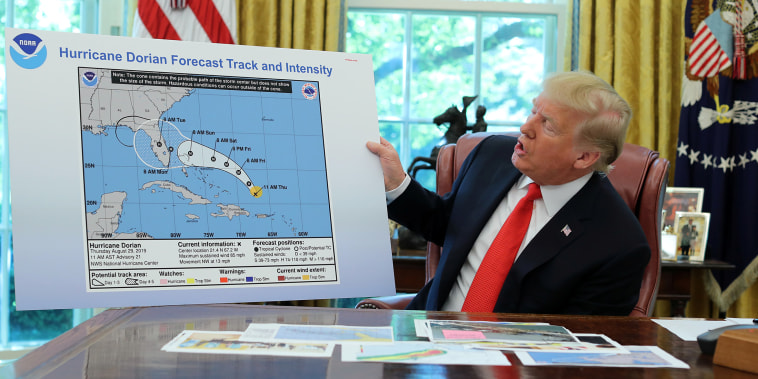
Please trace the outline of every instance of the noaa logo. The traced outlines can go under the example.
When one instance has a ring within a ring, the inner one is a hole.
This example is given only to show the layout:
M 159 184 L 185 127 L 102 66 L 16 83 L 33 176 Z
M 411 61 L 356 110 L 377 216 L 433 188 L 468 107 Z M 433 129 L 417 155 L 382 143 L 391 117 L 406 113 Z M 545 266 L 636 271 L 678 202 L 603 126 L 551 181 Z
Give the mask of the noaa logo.
M 82 83 L 86 85 L 87 86 L 92 87 L 96 86 L 98 82 L 98 78 L 96 74 L 90 71 L 86 71 L 82 76 Z
M 305 83 L 302 88 L 301 91 L 304 97 L 309 100 L 316 98 L 318 91 L 314 85 L 310 83 Z
M 47 48 L 42 44 L 42 40 L 36 35 L 29 33 L 22 33 L 13 38 L 14 44 L 11 44 L 10 54 L 14 62 L 19 66 L 26 69 L 34 69 L 39 67 L 45 62 L 47 54 Z

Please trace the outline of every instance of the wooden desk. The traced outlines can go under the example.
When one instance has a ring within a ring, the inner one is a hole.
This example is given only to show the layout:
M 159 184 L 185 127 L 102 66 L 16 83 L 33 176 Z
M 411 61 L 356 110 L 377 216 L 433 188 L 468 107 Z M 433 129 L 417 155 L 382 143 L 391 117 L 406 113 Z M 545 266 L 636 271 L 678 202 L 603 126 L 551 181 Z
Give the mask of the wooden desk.
M 701 355 L 696 342 L 685 342 L 647 318 L 486 314 L 440 312 L 368 310 L 242 305 L 188 305 L 107 310 L 28 354 L 12 364 L 0 368 L 0 377 L 59 378 L 266 378 L 329 378 L 432 377 L 483 378 L 629 378 L 667 378 L 714 377 L 714 370 L 723 371 L 724 378 L 741 372 L 712 365 L 712 356 Z M 184 329 L 244 331 L 249 323 L 277 323 L 372 326 L 393 326 L 398 340 L 416 340 L 413 320 L 417 318 L 547 322 L 563 326 L 576 333 L 602 333 L 624 345 L 656 345 L 690 365 L 691 369 L 640 368 L 524 367 L 512 353 L 506 353 L 513 366 L 505 367 L 387 364 L 383 363 L 343 363 L 340 358 L 341 348 L 337 346 L 331 359 L 210 354 L 172 353 L 161 351 L 161 347 Z
M 707 259 L 701 262 L 677 261 L 661 261 L 661 277 L 657 299 L 662 300 L 669 300 L 671 304 L 671 315 L 677 317 L 684 317 L 686 304 L 691 299 L 691 279 L 693 271 L 709 269 L 715 270 L 734 269 L 734 265 L 721 261 Z

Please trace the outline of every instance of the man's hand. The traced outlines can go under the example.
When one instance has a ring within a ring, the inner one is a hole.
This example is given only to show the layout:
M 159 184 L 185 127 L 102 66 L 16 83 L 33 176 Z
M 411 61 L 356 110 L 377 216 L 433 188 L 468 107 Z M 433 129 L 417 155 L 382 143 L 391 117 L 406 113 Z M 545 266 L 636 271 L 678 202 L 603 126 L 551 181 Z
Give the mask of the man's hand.
M 398 154 L 390 142 L 380 136 L 380 143 L 369 141 L 366 145 L 368 150 L 379 157 L 384 177 L 385 187 L 385 191 L 390 191 L 400 186 L 405 178 L 405 172 L 400 161 Z

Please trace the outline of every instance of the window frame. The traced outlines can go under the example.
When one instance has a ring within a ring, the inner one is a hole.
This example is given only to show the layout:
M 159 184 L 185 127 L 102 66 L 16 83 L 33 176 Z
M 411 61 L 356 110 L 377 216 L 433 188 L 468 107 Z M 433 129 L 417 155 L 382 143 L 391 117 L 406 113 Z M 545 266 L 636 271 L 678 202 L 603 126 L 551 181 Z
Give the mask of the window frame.
M 453 0 L 386 0 L 379 2 L 372 0 L 349 0 L 346 15 L 353 11 L 364 11 L 380 13 L 405 13 L 406 21 L 405 41 L 411 41 L 412 16 L 415 11 L 420 11 L 426 14 L 460 14 L 476 17 L 477 23 L 474 52 L 475 70 L 474 93 L 480 93 L 481 89 L 482 35 L 482 18 L 489 14 L 502 14 L 532 16 L 555 16 L 555 24 L 549 26 L 556 37 L 545 42 L 545 75 L 562 70 L 564 66 L 564 50 L 569 44 L 567 37 L 567 5 L 550 2 L 536 4 L 530 3 Z M 411 43 L 406 43 L 403 55 L 403 107 L 401 116 L 380 117 L 379 122 L 397 123 L 401 124 L 400 146 L 396 146 L 402 163 L 406 164 L 411 161 L 411 124 L 431 122 L 429 118 L 410 117 L 410 92 L 409 87 L 411 71 L 408 67 L 412 47 Z M 511 122 L 492 122 L 488 121 L 491 130 L 516 131 L 521 124 Z

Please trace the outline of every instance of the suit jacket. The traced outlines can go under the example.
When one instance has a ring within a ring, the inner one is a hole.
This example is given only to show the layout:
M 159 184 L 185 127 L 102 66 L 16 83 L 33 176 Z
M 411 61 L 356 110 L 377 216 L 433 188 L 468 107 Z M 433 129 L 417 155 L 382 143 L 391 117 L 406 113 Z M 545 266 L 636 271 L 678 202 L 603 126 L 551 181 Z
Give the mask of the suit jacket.
M 596 172 L 584 187 L 545 225 L 525 248 L 512 267 L 504 283 L 494 309 L 495 312 L 521 313 L 629 315 L 638 299 L 643 273 L 650 257 L 650 249 L 637 219 L 606 178 Z M 443 247 L 438 267 L 433 279 L 425 285 L 409 305 L 408 309 L 439 310 L 446 300 L 475 240 L 495 209 L 521 174 L 513 165 L 510 158 L 517 140 L 512 137 L 499 135 L 486 138 L 475 147 L 464 162 L 450 192 L 442 197 L 413 181 L 408 189 L 387 207 L 390 218 L 421 234 L 427 239 Z

